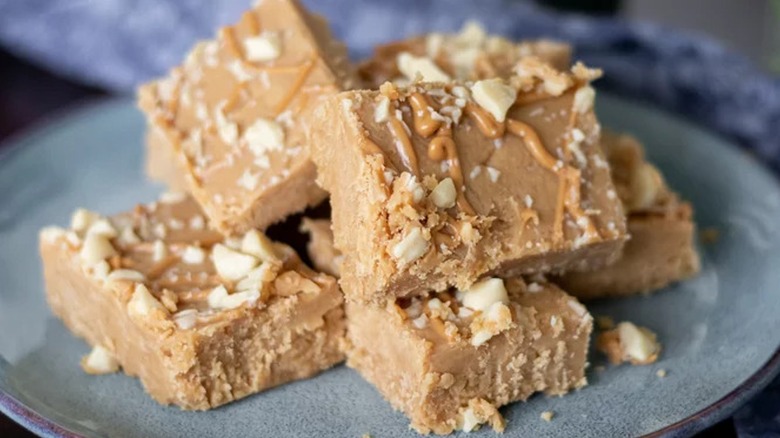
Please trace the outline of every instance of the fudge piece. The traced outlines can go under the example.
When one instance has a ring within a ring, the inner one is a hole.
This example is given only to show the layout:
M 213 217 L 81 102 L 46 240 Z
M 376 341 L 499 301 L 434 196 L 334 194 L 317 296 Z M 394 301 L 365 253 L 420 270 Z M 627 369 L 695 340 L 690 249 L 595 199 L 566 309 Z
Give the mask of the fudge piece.
M 337 278 L 340 276 L 340 268 L 343 257 L 334 246 L 330 220 L 324 219 L 318 219 L 304 218 L 301 224 L 301 232 L 308 233 L 310 238 L 307 247 L 307 252 L 315 268 L 320 271 L 328 274 Z
M 387 308 L 347 301 L 347 363 L 376 387 L 395 409 L 401 410 L 410 418 L 412 427 L 420 433 L 446 434 L 458 429 L 469 431 L 487 421 L 498 431 L 503 430 L 504 422 L 497 410 L 500 406 L 527 398 L 537 391 L 557 396 L 587 384 L 585 373 L 592 318 L 581 304 L 550 283 L 525 283 L 519 279 L 487 278 L 464 292 L 445 292 L 399 300 Z
M 533 58 L 526 58 L 517 65 L 524 74 L 506 81 L 499 79 L 479 81 L 469 87 L 455 83 L 419 83 L 400 89 L 387 82 L 380 91 L 349 91 L 331 97 L 316 111 L 311 132 L 322 140 L 311 148 L 321 185 L 330 192 L 335 246 L 343 254 L 341 286 L 348 298 L 378 301 L 426 290 L 442 291 L 453 285 L 463 290 L 484 274 L 510 277 L 522 274 L 569 269 L 594 269 L 614 260 L 625 241 L 625 218 L 620 201 L 613 196 L 614 188 L 599 142 L 600 127 L 593 112 L 594 91 L 588 83 L 596 73 L 578 64 L 571 73 L 559 72 Z
M 327 195 L 315 183 L 316 170 L 308 154 L 309 140 L 305 134 L 308 115 L 321 97 L 353 86 L 356 80 L 348 60 L 345 46 L 332 37 L 325 20 L 304 10 L 297 0 L 265 0 L 244 14 L 237 24 L 220 30 L 216 39 L 197 44 L 182 65 L 174 69 L 168 77 L 143 86 L 139 91 L 139 105 L 147 115 L 149 127 L 148 164 L 149 175 L 178 187 L 182 182 L 201 206 L 215 228 L 225 234 L 242 233 L 252 228 L 263 229 L 287 216 L 324 200 Z
M 661 345 L 658 343 L 656 334 L 646 328 L 637 326 L 630 322 L 621 322 L 613 329 L 603 332 L 598 336 L 596 345 L 598 350 L 605 354 L 611 363 L 616 365 L 627 361 L 633 365 L 646 365 L 656 362 L 661 351 Z
M 71 331 L 97 348 L 81 363 L 88 372 L 110 372 L 120 366 L 129 376 L 138 376 L 147 392 L 158 402 L 195 410 L 209 409 L 283 383 L 312 376 L 344 359 L 339 347 L 344 335 L 343 299 L 334 278 L 308 269 L 289 246 L 271 242 L 255 229 L 240 239 L 224 239 L 220 234 L 205 227 L 205 221 L 196 202 L 185 196 L 168 195 L 156 203 L 137 207 L 134 211 L 108 218 L 82 210 L 76 211 L 71 230 L 54 227 L 42 229 L 40 243 L 49 306 Z
M 696 275 L 700 269 L 700 259 L 695 247 L 696 229 L 690 204 L 684 202 L 667 186 L 658 170 L 645 160 L 642 146 L 632 136 L 615 134 L 605 131 L 602 137 L 602 144 L 611 168 L 617 196 L 622 202 L 627 213 L 627 227 L 631 237 L 625 246 L 623 254 L 617 262 L 605 268 L 591 272 L 571 272 L 554 280 L 568 292 L 583 300 L 612 296 L 623 296 L 653 291 L 673 283 Z
M 567 70 L 571 63 L 571 46 L 560 42 L 542 39 L 514 42 L 500 36 L 487 34 L 481 26 L 474 22 L 467 22 L 458 34 L 432 33 L 382 45 L 376 47 L 372 58 L 364 61 L 358 66 L 358 74 L 368 88 L 377 88 L 386 81 L 405 83 L 413 79 L 418 70 L 424 76 L 427 71 L 436 71 L 439 75 L 458 80 L 475 80 L 511 76 L 517 63 L 522 57 L 535 56 L 560 70 Z M 422 71 L 414 65 L 423 66 Z

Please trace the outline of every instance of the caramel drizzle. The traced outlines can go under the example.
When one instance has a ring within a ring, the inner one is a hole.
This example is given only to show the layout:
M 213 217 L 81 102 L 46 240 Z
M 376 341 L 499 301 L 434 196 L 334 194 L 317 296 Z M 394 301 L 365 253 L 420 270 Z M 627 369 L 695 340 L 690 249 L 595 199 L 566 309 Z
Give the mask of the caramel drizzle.
M 593 235 L 598 233 L 588 215 L 580 207 L 581 196 L 580 189 L 580 171 L 566 164 L 559 166 L 558 162 L 544 147 L 538 135 L 533 128 L 521 121 L 509 119 L 506 124 L 509 132 L 522 140 L 531 154 L 537 162 L 545 168 L 555 173 L 559 179 L 553 236 L 553 241 L 558 242 L 563 239 L 563 220 L 564 210 L 573 216 L 579 226 L 581 220 L 585 221 L 586 234 Z
M 395 141 L 398 153 L 404 165 L 410 172 L 416 176 L 419 176 L 419 169 L 417 156 L 412 143 L 403 125 L 403 122 L 394 116 L 390 116 L 388 123 L 391 132 L 395 138 Z
M 460 209 L 470 215 L 475 215 L 476 213 L 474 209 L 465 197 L 464 190 L 464 181 L 457 147 L 452 136 L 452 128 L 443 126 L 437 132 L 436 136 L 429 142 L 428 151 L 428 157 L 433 160 L 438 161 L 446 160 L 448 164 L 449 172 L 457 191 L 457 204 Z
M 431 105 L 427 98 L 422 94 L 418 92 L 414 92 L 409 98 L 410 103 L 413 110 L 414 116 L 413 118 L 415 131 L 421 136 L 425 138 L 429 137 L 438 130 L 442 122 L 433 118 L 429 108 Z
M 490 139 L 495 139 L 503 137 L 505 132 L 506 127 L 504 123 L 497 122 L 494 117 L 481 107 L 472 102 L 468 102 L 465 108 L 465 114 L 469 116 L 474 122 L 482 133 L 484 135 Z

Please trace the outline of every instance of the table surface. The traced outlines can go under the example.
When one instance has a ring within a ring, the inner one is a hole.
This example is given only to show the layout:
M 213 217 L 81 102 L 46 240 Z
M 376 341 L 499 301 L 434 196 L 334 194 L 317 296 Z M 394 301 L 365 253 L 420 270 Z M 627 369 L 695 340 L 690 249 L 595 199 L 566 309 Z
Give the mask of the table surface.
M 0 49 L 0 153 L 3 148 L 3 141 L 47 117 L 77 103 L 106 96 L 106 92 L 102 90 L 83 86 L 39 69 L 23 61 Z M 5 416 L 0 413 L 0 437 L 30 437 L 34 435 Z M 699 434 L 698 437 L 737 437 L 732 419 L 726 420 Z

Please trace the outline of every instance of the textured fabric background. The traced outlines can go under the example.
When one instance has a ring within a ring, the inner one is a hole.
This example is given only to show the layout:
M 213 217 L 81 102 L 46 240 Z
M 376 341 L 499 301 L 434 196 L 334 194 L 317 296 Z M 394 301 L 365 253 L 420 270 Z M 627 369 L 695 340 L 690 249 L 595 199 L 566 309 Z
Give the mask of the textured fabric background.
M 362 0 L 304 0 L 311 8 L 330 18 L 337 34 L 347 41 L 355 58 L 366 55 L 375 43 L 433 30 L 456 30 L 466 18 L 481 21 L 490 31 L 515 37 L 544 36 L 559 38 L 574 43 L 577 58 L 605 69 L 606 75 L 597 86 L 620 94 L 652 102 L 726 135 L 754 152 L 776 170 L 780 172 L 780 81 L 767 77 L 740 55 L 728 51 L 709 39 L 645 23 L 632 23 L 611 19 L 552 14 L 527 3 L 504 0 Z M 234 21 L 251 2 L 244 0 L 0 0 L 0 42 L 9 50 L 82 82 L 99 85 L 118 92 L 131 93 L 135 85 L 165 72 L 180 61 L 194 41 L 211 36 L 219 25 Z M 780 380 L 736 415 L 735 420 L 741 437 L 760 437 L 780 433 Z

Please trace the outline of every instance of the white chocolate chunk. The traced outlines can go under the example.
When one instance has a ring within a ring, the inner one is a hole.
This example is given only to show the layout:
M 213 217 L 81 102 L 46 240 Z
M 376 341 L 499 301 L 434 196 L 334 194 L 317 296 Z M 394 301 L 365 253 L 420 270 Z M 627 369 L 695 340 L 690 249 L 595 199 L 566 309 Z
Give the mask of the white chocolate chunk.
M 156 240 L 153 244 L 152 248 L 153 260 L 155 262 L 161 261 L 168 256 L 168 252 L 167 248 L 165 244 L 162 240 Z
M 418 227 L 413 227 L 402 240 L 393 247 L 391 252 L 394 258 L 395 258 L 403 263 L 409 263 L 417 259 L 426 253 L 430 244 L 424 237 L 420 228 Z
M 179 328 L 183 330 L 187 330 L 193 328 L 197 322 L 197 318 L 198 312 L 194 309 L 187 309 L 178 312 L 173 315 L 173 319 Z
M 84 371 L 89 374 L 110 374 L 118 371 L 119 367 L 119 363 L 113 353 L 101 346 L 97 345 L 91 351 L 88 355 L 83 358 L 81 364 Z
M 651 333 L 645 329 L 640 328 L 630 322 L 620 322 L 617 327 L 621 347 L 626 357 L 640 363 L 648 361 L 651 357 L 659 351 L 659 345 L 656 341 Z
M 207 299 L 210 307 L 215 310 L 232 309 L 239 307 L 246 303 L 253 304 L 260 298 L 260 292 L 257 290 L 250 290 L 229 294 L 223 285 L 220 285 L 213 289 L 209 294 Z
M 462 292 L 462 299 L 463 305 L 474 310 L 486 311 L 495 303 L 509 303 L 508 294 L 502 279 L 498 278 L 487 278 L 474 284 L 467 290 Z
M 583 114 L 591 110 L 593 107 L 595 99 L 595 90 L 591 86 L 587 85 L 579 88 L 574 95 L 573 103 L 573 107 L 574 111 L 578 113 Z
M 244 137 L 251 151 L 257 156 L 262 156 L 266 155 L 268 151 L 276 150 L 280 150 L 284 147 L 285 134 L 281 125 L 273 120 L 259 118 L 250 126 L 245 130 Z
M 78 208 L 73 214 L 71 218 L 71 223 L 70 228 L 77 232 L 83 232 L 87 230 L 92 224 L 94 222 L 100 219 L 100 214 L 81 208 Z
M 224 279 L 232 281 L 238 280 L 244 277 L 254 268 L 258 265 L 259 261 L 256 257 L 233 250 L 222 244 L 216 244 L 213 249 L 212 256 L 215 267 L 219 275 Z
M 264 234 L 254 229 L 252 229 L 244 235 L 241 244 L 241 252 L 254 256 L 265 262 L 276 262 L 281 260 L 276 250 L 272 241 Z
M 471 88 L 472 94 L 476 102 L 487 111 L 499 122 L 504 122 L 506 117 L 506 113 L 516 100 L 517 92 L 513 87 L 506 85 L 500 78 L 477 81 Z
M 631 193 L 630 208 L 635 209 L 642 209 L 651 207 L 655 202 L 664 183 L 662 176 L 654 166 L 648 163 L 643 163 L 635 169 L 632 175 L 630 183 Z
M 117 237 L 118 233 L 111 223 L 105 219 L 100 219 L 93 221 L 87 230 L 87 235 L 93 234 L 98 235 L 105 237 L 109 239 Z
M 201 248 L 191 245 L 187 246 L 182 254 L 182 261 L 187 264 L 194 265 L 200 264 L 204 262 L 206 256 L 205 251 Z
M 108 277 L 110 272 L 111 272 L 111 268 L 109 264 L 104 259 L 92 266 L 92 275 L 96 278 L 103 281 L 108 281 Z
M 39 232 L 39 236 L 41 240 L 49 244 L 54 244 L 58 240 L 65 238 L 67 232 L 64 228 L 56 226 L 48 226 L 50 227 L 45 227 Z
M 476 429 L 481 423 L 475 414 L 473 408 L 469 407 L 463 411 L 462 416 L 462 424 L 461 429 L 465 432 L 470 432 Z
M 418 74 L 422 77 L 422 81 L 427 82 L 448 82 L 452 79 L 436 65 L 430 58 L 424 57 L 416 57 L 407 52 L 401 52 L 397 58 L 397 63 L 399 71 L 410 80 L 414 80 Z
M 377 103 L 374 114 L 374 121 L 377 123 L 382 123 L 387 122 L 389 118 L 390 109 L 390 101 L 388 97 L 383 95 Z
M 145 275 L 140 272 L 134 270 L 126 269 L 118 269 L 111 272 L 107 275 L 107 281 L 113 281 L 124 280 L 138 282 L 144 281 L 146 279 Z
M 483 26 L 478 22 L 473 20 L 467 20 L 464 24 L 460 31 L 455 38 L 456 44 L 462 47 L 481 47 L 485 42 L 487 35 L 487 33 Z
M 137 284 L 130 300 L 127 305 L 128 313 L 132 316 L 146 316 L 155 310 L 160 310 L 167 313 L 167 311 L 163 305 L 151 294 L 145 285 L 141 284 Z
M 457 192 L 453 180 L 448 177 L 438 183 L 436 187 L 431 192 L 429 197 L 434 204 L 435 205 L 440 208 L 450 208 L 455 205 L 457 197 Z
M 85 239 L 81 250 L 80 251 L 80 256 L 85 265 L 91 266 L 97 263 L 117 254 L 109 239 L 104 236 L 97 234 L 88 234 Z
M 161 194 L 159 198 L 159 202 L 166 204 L 174 204 L 182 202 L 187 199 L 187 194 L 183 192 L 168 191 Z
M 132 227 L 128 226 L 123 228 L 119 235 L 118 240 L 120 244 L 125 245 L 130 245 L 137 244 L 141 242 L 141 240 L 138 236 L 134 231 Z
M 281 55 L 281 41 L 277 32 L 265 32 L 258 36 L 247 38 L 244 42 L 245 55 L 248 60 L 254 62 L 264 62 L 276 59 Z
M 243 278 L 236 283 L 236 290 L 241 291 L 255 289 L 262 291 L 265 289 L 265 285 L 274 280 L 277 276 L 278 266 L 271 263 L 262 263 L 261 265 L 253 269 Z
M 426 38 L 426 52 L 427 56 L 431 58 L 435 58 L 439 53 L 444 43 L 444 36 L 440 33 L 430 33 Z

